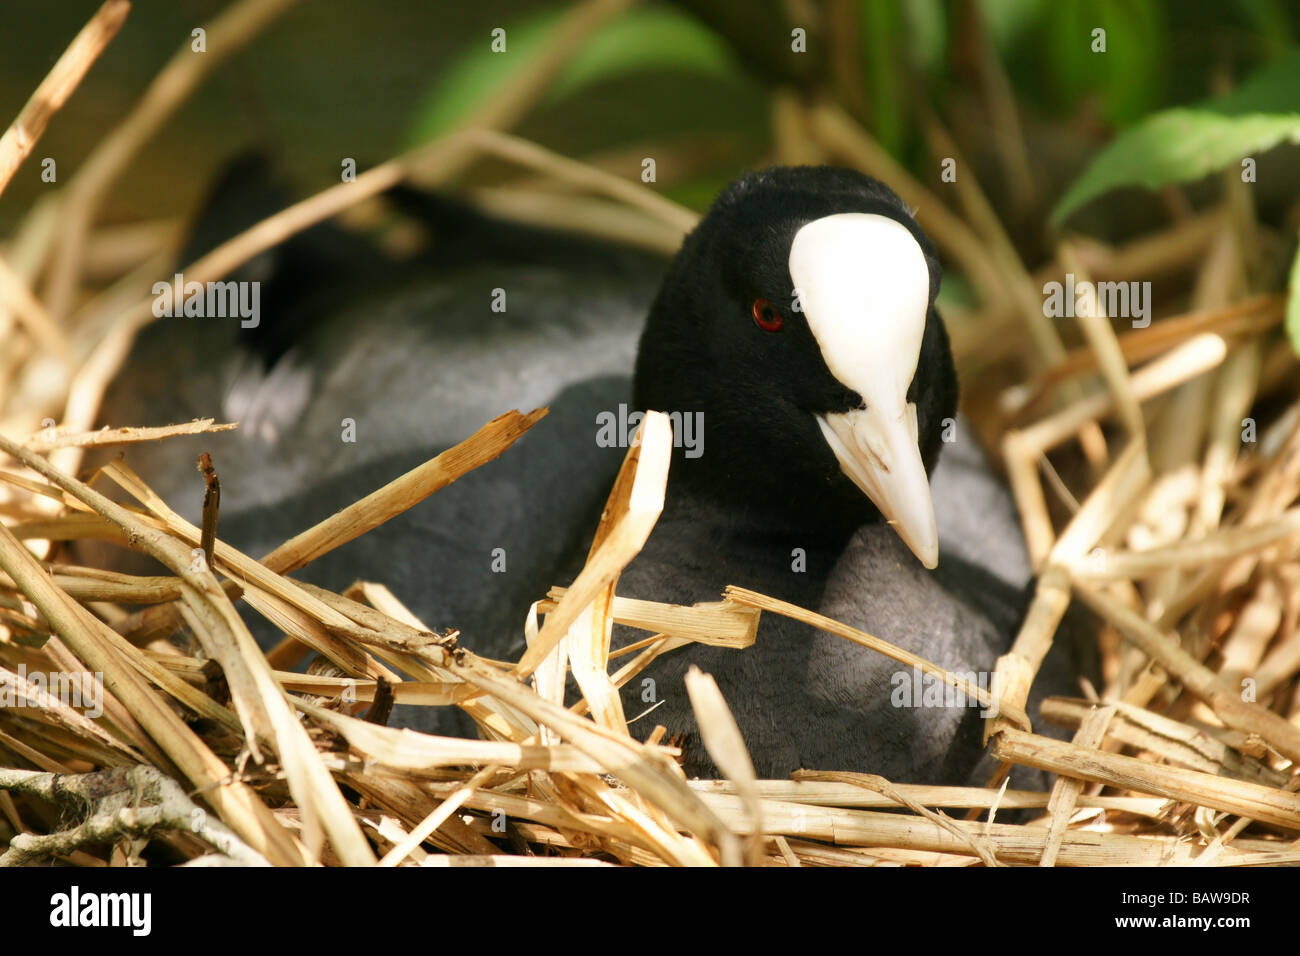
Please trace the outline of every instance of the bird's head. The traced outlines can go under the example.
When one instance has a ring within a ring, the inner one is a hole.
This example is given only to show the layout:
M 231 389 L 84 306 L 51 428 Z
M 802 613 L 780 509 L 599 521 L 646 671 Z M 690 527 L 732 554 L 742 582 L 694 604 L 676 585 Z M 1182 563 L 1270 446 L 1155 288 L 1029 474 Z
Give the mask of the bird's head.
M 852 171 L 828 167 L 786 167 L 749 174 L 726 189 L 684 243 L 668 273 L 641 338 L 634 395 L 638 407 L 699 416 L 704 430 L 700 457 L 679 456 L 671 483 L 717 498 L 745 513 L 795 527 L 850 529 L 876 517 L 888 521 L 927 568 L 938 563 L 937 533 L 927 474 L 937 457 L 946 420 L 955 415 L 957 383 L 946 334 L 934 308 L 941 272 L 931 245 L 897 195 L 878 181 Z

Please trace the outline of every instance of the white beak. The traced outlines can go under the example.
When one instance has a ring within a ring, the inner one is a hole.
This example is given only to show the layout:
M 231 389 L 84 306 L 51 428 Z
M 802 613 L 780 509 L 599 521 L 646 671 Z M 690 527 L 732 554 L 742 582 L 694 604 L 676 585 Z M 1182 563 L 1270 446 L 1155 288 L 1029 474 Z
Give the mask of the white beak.
M 916 407 L 905 399 L 917 366 L 929 303 L 929 272 L 923 252 L 910 230 L 887 216 L 854 213 L 828 216 L 803 226 L 791 246 L 790 269 L 802 308 L 831 374 L 864 399 L 862 408 L 816 416 L 823 435 L 846 475 L 872 500 L 887 521 L 928 569 L 938 565 L 938 537 L 928 479 L 919 449 Z
M 938 542 L 936 521 L 926 473 L 919 449 L 915 405 L 910 403 L 901 415 L 884 415 L 875 407 L 815 416 L 823 434 L 845 473 L 863 493 L 867 495 L 924 566 L 933 570 L 938 564 Z

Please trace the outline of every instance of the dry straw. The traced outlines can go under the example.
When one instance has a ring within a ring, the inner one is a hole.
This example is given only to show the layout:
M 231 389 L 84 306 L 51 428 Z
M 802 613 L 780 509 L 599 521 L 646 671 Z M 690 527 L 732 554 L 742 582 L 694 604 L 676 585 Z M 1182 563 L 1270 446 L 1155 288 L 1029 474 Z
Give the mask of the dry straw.
M 715 682 L 693 670 L 686 685 L 707 748 L 728 780 L 686 781 L 660 728 L 633 734 L 617 690 L 657 657 L 698 641 L 746 654 L 766 613 L 792 616 L 992 701 L 957 675 L 962 661 L 926 661 L 874 636 L 739 586 L 696 608 L 618 597 L 618 576 L 651 534 L 663 503 L 671 436 L 666 418 L 650 414 L 612 489 L 585 567 L 571 586 L 537 595 L 543 623 L 521 622 L 529 646 L 519 662 L 481 660 L 415 617 L 379 582 L 361 581 L 340 595 L 288 576 L 503 453 L 546 412 L 508 411 L 450 449 L 263 556 L 245 555 L 186 522 L 120 460 L 87 482 L 76 476 L 82 450 L 234 428 L 208 419 L 164 428 L 91 430 L 101 396 L 151 309 L 129 293 L 165 270 L 174 224 L 139 223 L 123 255 L 119 233 L 94 221 L 105 193 L 219 58 L 177 56 L 66 188 L 34 207 L 0 257 L 0 453 L 0 688 L 23 706 L 0 710 L 0 864 L 120 862 L 148 841 L 156 858 L 201 864 L 562 865 L 1275 865 L 1300 863 L 1300 797 L 1296 797 L 1300 707 L 1300 404 L 1294 390 L 1298 363 L 1277 334 L 1279 298 L 1253 294 L 1236 278 L 1247 240 L 1218 209 L 1116 249 L 1075 239 L 1035 275 L 1024 267 L 977 182 L 963 176 L 956 212 L 911 177 L 841 107 L 777 93 L 773 114 L 779 156 L 850 163 L 893 183 L 982 296 L 979 311 L 948 315 L 960 362 L 978 371 L 1015 358 L 995 330 L 1021 324 L 1034 352 L 1000 402 L 971 409 L 983 435 L 1001 446 L 1039 584 L 1015 646 L 999 661 L 1000 716 L 988 724 L 989 749 L 1003 764 L 987 788 L 920 786 L 841 768 L 809 768 L 787 781 L 755 779 L 745 743 Z M 509 135 L 570 55 L 627 0 L 586 0 L 568 13 L 551 56 L 536 62 L 479 121 L 293 206 L 239 235 L 184 270 L 194 279 L 216 279 L 287 236 L 366 201 L 401 180 L 444 185 L 485 152 L 520 169 L 517 178 L 468 192 L 490 210 L 671 250 L 696 217 L 627 179 Z M 1191 275 L 1182 312 L 1121 334 L 1103 317 L 1081 319 L 1076 348 L 1043 318 L 1037 286 L 1063 272 L 1135 280 L 1149 270 Z M 1075 731 L 1071 743 L 1033 733 L 1024 702 L 1068 605 L 1079 600 L 1100 618 L 1104 686 L 1087 700 L 1049 699 L 1041 717 Z M 76 39 L 0 141 L 0 192 L 127 14 L 127 2 L 109 0 Z M 69 563 L 57 543 L 93 538 L 129 543 L 157 557 L 169 573 L 145 578 Z M 481 740 L 439 738 L 374 722 L 394 703 L 462 708 L 480 728 Z M 208 28 L 227 54 L 273 21 L 285 0 L 240 0 Z M 102 674 L 102 715 L 47 692 L 55 675 Z M 234 607 L 242 599 L 285 635 L 270 654 L 261 653 Z M 1007 789 L 1005 772 L 1013 763 L 1058 774 L 1050 792 Z M 36 388 L 25 368 L 51 360 L 64 370 L 60 386 Z M 645 631 L 645 639 L 611 654 L 614 623 Z M 948 132 L 927 118 L 930 141 L 955 156 Z M 306 675 L 291 670 L 307 648 L 323 661 Z M 186 652 L 167 639 L 185 627 L 198 643 Z M 565 672 L 575 675 L 582 697 L 565 705 Z M 1072 451 L 1091 473 L 1062 478 Z M 105 481 L 127 493 L 129 506 L 101 494 Z M 1012 810 L 1039 817 L 1030 823 L 995 822 Z M 1002 144 L 1015 161 L 1016 124 Z

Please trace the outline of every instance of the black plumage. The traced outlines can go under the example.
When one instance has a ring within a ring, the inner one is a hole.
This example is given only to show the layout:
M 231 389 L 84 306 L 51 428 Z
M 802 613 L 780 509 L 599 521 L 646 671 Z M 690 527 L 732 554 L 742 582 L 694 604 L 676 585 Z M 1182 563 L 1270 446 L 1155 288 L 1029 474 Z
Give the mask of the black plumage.
M 236 322 L 164 320 L 145 332 L 105 405 L 104 421 L 150 425 L 202 415 L 241 418 L 241 431 L 133 450 L 127 459 L 168 499 L 197 511 L 193 458 L 210 449 L 224 480 L 222 537 L 255 556 L 434 454 L 507 408 L 551 404 L 551 414 L 513 449 L 395 520 L 303 569 L 302 577 L 339 589 L 361 574 L 386 581 L 430 627 L 460 627 L 465 645 L 492 658 L 518 657 L 527 605 L 576 572 L 623 451 L 596 442 L 597 417 L 623 405 L 703 415 L 704 454 L 675 450 L 665 510 L 647 546 L 622 576 L 620 594 L 677 603 L 716 599 L 726 584 L 739 584 L 832 615 L 958 671 L 990 672 L 1023 614 L 1028 568 L 1013 511 L 968 433 L 957 427 L 959 452 L 947 468 L 939 454 L 956 418 L 957 383 L 946 335 L 934 307 L 941 269 L 929 242 L 892 190 L 856 172 L 819 167 L 769 170 L 743 177 L 724 192 L 667 269 L 640 254 L 487 221 L 453 204 L 405 192 L 400 203 L 435 225 L 455 255 L 400 265 L 363 253 L 361 269 L 327 255 L 314 272 L 312 246 L 322 234 L 336 250 L 338 236 L 312 231 L 280 254 L 295 278 L 264 301 L 264 331 L 244 338 Z M 868 770 L 903 780 L 957 782 L 968 779 L 981 752 L 975 708 L 894 707 L 889 698 L 900 667 L 880 656 L 774 615 L 765 615 L 756 646 L 740 653 L 695 645 L 661 658 L 624 692 L 629 716 L 658 705 L 639 727 L 661 723 L 685 738 L 687 771 L 706 775 L 714 770 L 695 733 L 680 675 L 694 662 L 717 676 L 763 776 L 782 776 L 801 766 Z M 812 416 L 857 408 L 863 399 L 830 372 L 794 299 L 788 260 L 795 233 L 810 221 L 846 213 L 881 215 L 902 225 L 921 248 L 930 280 L 921 353 L 906 398 L 914 403 L 921 458 L 934 476 L 943 555 L 936 572 L 927 572 L 841 468 Z M 470 732 L 465 720 L 447 709 L 399 709 L 396 720 L 439 732 Z M 759 299 L 772 303 L 784 321 L 775 335 L 757 328 L 751 313 Z M 355 421 L 357 442 L 340 441 L 342 419 Z M 488 307 L 496 288 L 509 297 L 505 313 Z M 148 378 L 163 355 L 171 372 L 162 380 Z M 309 307 L 291 290 L 314 283 Z M 962 515 L 970 503 L 983 519 Z

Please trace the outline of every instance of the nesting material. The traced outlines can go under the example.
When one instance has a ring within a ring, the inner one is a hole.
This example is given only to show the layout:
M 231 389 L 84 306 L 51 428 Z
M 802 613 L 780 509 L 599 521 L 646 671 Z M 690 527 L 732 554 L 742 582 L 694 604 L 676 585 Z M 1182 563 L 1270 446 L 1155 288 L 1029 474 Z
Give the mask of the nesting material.
M 99 261 L 94 212 L 108 187 L 216 59 L 180 57 L 66 189 L 33 211 L 0 258 L 0 577 L 0 865 L 119 862 L 134 854 L 157 864 L 502 865 L 1276 865 L 1300 863 L 1300 571 L 1300 414 L 1296 361 L 1279 334 L 1280 298 L 1239 289 L 1219 273 L 1235 263 L 1215 212 L 1138 241 L 1128 255 L 1082 240 L 1061 246 L 1048 274 L 1194 266 L 1189 309 L 1121 334 L 1105 317 L 1086 320 L 1072 351 L 1033 303 L 1031 279 L 972 178 L 963 177 L 964 218 L 944 208 L 838 107 L 778 98 L 780 129 L 799 129 L 808 156 L 852 163 L 892 182 L 984 297 L 985 314 L 953 318 L 959 362 L 971 322 L 1022 323 L 1036 349 L 1000 402 L 982 404 L 976 425 L 1001 448 L 1039 583 L 1017 642 L 999 663 L 999 716 L 988 724 L 989 749 L 1004 765 L 989 787 L 916 786 L 871 775 L 870 768 L 810 768 L 788 781 L 758 780 L 726 702 L 709 676 L 693 670 L 687 687 L 706 746 L 729 780 L 686 781 L 662 728 L 628 722 L 617 690 L 655 658 L 697 641 L 747 654 L 764 613 L 793 616 L 994 703 L 955 673 L 961 662 L 927 661 L 853 628 L 738 586 L 693 609 L 618 596 L 618 576 L 653 531 L 666 488 L 672 429 L 651 412 L 612 489 L 585 568 L 570 586 L 537 595 L 542 622 L 519 622 L 528 646 L 520 661 L 487 661 L 457 646 L 456 621 L 418 621 L 380 581 L 362 580 L 340 595 L 289 575 L 503 453 L 546 412 L 504 411 L 474 435 L 263 556 L 243 554 L 185 521 L 122 461 L 80 475 L 81 449 L 233 428 L 209 419 L 162 428 L 92 430 L 99 398 L 149 313 L 147 300 L 100 293 L 126 273 L 143 278 L 176 239 L 171 224 L 140 224 L 137 260 Z M 195 281 L 220 277 L 277 241 L 408 179 L 438 185 L 484 151 L 526 170 L 525 191 L 541 177 L 599 194 L 599 211 L 570 206 L 568 226 L 670 246 L 695 217 L 639 186 L 510 136 L 504 129 L 525 112 L 565 55 L 624 2 L 591 0 L 566 18 L 562 44 L 476 129 L 463 129 L 272 216 L 184 270 Z M 1034 734 L 1024 708 L 1039 666 L 1070 603 L 1080 601 L 1099 616 L 1104 683 L 1082 699 L 1049 699 L 1041 717 L 1075 731 L 1072 743 Z M 0 191 L 125 15 L 126 3 L 109 0 L 0 142 Z M 464 709 L 482 739 L 444 739 L 371 721 L 394 703 Z M 145 549 L 169 572 L 147 578 L 73 564 L 63 543 L 94 538 Z M 208 30 L 232 50 L 271 21 L 285 0 L 243 0 Z M 285 635 L 279 647 L 263 653 L 235 611 L 243 600 Z M 1012 763 L 1058 774 L 1050 792 L 1009 790 L 1003 782 Z M 1214 396 L 1215 415 L 1178 416 L 1170 403 Z M 644 630 L 645 639 L 611 653 L 613 623 Z M 1074 452 L 1092 468 L 1087 478 L 1063 478 L 1060 466 Z M 306 646 L 320 657 L 308 674 L 291 671 Z M 1013 809 L 1039 817 L 1027 824 L 996 821 Z M 576 703 L 563 696 L 569 670 L 582 691 Z M 128 497 L 124 505 L 101 493 L 110 482 Z

